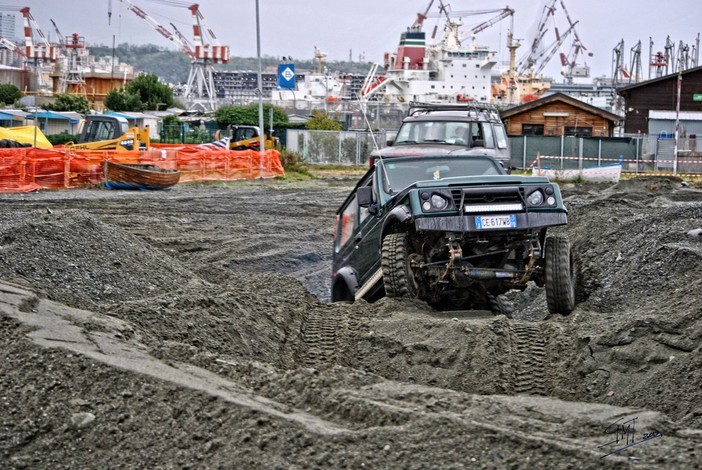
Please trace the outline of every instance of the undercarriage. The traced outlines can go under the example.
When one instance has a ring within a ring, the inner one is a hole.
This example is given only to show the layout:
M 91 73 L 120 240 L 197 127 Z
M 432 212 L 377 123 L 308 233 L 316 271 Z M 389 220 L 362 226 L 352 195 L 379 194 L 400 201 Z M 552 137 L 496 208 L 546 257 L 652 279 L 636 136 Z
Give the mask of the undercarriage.
M 383 247 L 383 264 L 386 294 L 390 296 L 406 296 L 418 298 L 440 309 L 488 309 L 502 314 L 496 297 L 513 289 L 523 290 L 531 280 L 541 287 L 545 285 L 548 270 L 543 248 L 546 240 L 546 229 L 524 232 L 494 232 L 477 234 L 464 232 L 416 232 L 389 234 Z M 556 303 L 554 309 L 562 312 L 573 308 Z M 564 268 L 552 262 L 552 271 Z M 571 263 L 568 245 L 567 263 Z

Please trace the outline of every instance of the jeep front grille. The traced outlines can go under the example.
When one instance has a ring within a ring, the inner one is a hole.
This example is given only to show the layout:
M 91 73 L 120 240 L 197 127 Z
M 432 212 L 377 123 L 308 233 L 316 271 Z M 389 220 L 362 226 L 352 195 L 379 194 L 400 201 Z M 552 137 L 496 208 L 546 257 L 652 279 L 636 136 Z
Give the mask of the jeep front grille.
M 452 197 L 456 206 L 464 208 L 465 213 L 508 212 L 520 212 L 524 210 L 524 199 L 522 187 L 510 187 L 506 188 L 498 187 L 477 187 L 475 188 L 466 188 L 452 191 Z

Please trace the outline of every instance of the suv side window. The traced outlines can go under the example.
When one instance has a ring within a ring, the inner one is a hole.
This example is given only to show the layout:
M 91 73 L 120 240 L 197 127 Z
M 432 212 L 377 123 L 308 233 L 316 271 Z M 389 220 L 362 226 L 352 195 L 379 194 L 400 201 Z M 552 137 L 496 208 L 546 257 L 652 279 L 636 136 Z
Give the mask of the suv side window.
M 483 127 L 478 123 L 473 123 L 471 126 L 472 139 L 474 147 L 476 145 L 476 141 L 481 141 L 482 143 L 478 146 L 485 146 Z
M 497 143 L 497 147 L 501 149 L 505 149 L 508 147 L 506 134 L 503 125 L 494 125 L 494 127 Z
M 357 224 L 358 206 L 355 194 L 349 201 L 340 216 L 337 229 L 339 234 L 335 248 L 337 252 L 350 240 Z
M 494 137 L 492 131 L 492 123 L 482 123 L 480 124 L 483 128 L 484 142 L 485 143 L 484 148 L 494 148 L 495 146 Z
M 371 214 L 367 207 L 359 207 L 356 193 L 348 200 L 348 204 L 343 209 L 337 222 L 336 233 L 335 251 L 338 253 L 349 241 L 358 230 L 363 221 Z M 371 186 L 373 181 L 372 177 L 368 177 L 360 186 Z

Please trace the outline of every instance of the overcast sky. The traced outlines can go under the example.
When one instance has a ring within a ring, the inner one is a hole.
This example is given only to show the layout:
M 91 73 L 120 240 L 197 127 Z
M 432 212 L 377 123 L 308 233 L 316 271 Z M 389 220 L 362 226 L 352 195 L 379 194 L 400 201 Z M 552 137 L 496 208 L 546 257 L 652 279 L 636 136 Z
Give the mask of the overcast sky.
M 427 10 L 430 0 L 259 0 L 261 52 L 264 56 L 289 56 L 300 59 L 312 59 L 315 45 L 327 54 L 328 60 L 348 60 L 350 54 L 356 61 L 362 54 L 367 61 L 382 63 L 383 53 L 396 49 L 400 33 L 413 23 L 417 13 Z M 668 35 L 677 47 L 681 41 L 693 47 L 702 28 L 702 10 L 699 0 L 563 0 L 582 43 L 593 56 L 583 58 L 595 76 L 611 75 L 613 50 L 623 38 L 625 45 L 625 63 L 630 61 L 630 50 L 640 39 L 644 76 L 648 74 L 649 39 L 654 41 L 654 51 L 663 50 Z M 177 49 L 146 22 L 127 9 L 121 0 L 1 0 L 2 6 L 29 6 L 32 15 L 47 36 L 56 41 L 56 34 L 50 20 L 54 20 L 63 35 L 77 33 L 85 37 L 88 44 L 111 45 L 114 35 L 116 43 L 153 44 Z M 229 45 L 232 56 L 255 57 L 257 53 L 256 38 L 256 0 L 132 0 L 136 4 L 169 30 L 171 22 L 188 38 L 192 37 L 192 22 L 187 5 L 197 2 L 206 21 L 221 43 Z M 474 11 L 509 7 L 514 9 L 514 34 L 524 44 L 518 51 L 517 58 L 525 54 L 535 35 L 535 28 L 544 11 L 545 0 L 513 0 L 506 2 L 494 1 L 442 0 L 452 11 Z M 506 36 L 511 24 L 508 18 L 477 35 L 477 42 L 499 52 L 501 59 L 507 61 Z M 489 14 L 468 16 L 463 19 L 466 30 L 497 15 Z M 557 77 L 561 67 L 556 54 L 545 70 L 546 75 Z M 555 18 L 561 32 L 568 30 L 568 22 L 560 8 Z M 556 39 L 550 22 L 543 43 L 550 44 Z M 438 20 L 430 18 L 425 23 L 425 30 L 430 34 Z M 111 21 L 108 25 L 108 4 L 112 6 Z M 18 36 L 21 31 L 21 16 L 18 20 Z M 440 1 L 436 0 L 433 7 L 435 12 Z

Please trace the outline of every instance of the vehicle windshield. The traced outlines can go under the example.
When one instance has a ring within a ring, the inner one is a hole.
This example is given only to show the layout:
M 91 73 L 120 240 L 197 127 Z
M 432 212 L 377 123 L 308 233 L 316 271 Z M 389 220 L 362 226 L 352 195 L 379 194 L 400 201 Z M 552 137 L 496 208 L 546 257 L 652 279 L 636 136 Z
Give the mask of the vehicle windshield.
M 386 192 L 393 194 L 418 181 L 435 180 L 442 180 L 448 178 L 457 178 L 469 176 L 498 175 L 505 174 L 494 160 L 486 157 L 464 157 L 426 158 L 420 157 L 416 158 L 396 158 L 384 160 L 383 166 L 387 177 L 384 181 Z
M 470 123 L 455 121 L 431 121 L 429 122 L 409 122 L 402 125 L 395 139 L 394 144 L 431 143 L 440 143 L 462 145 L 468 145 Z

